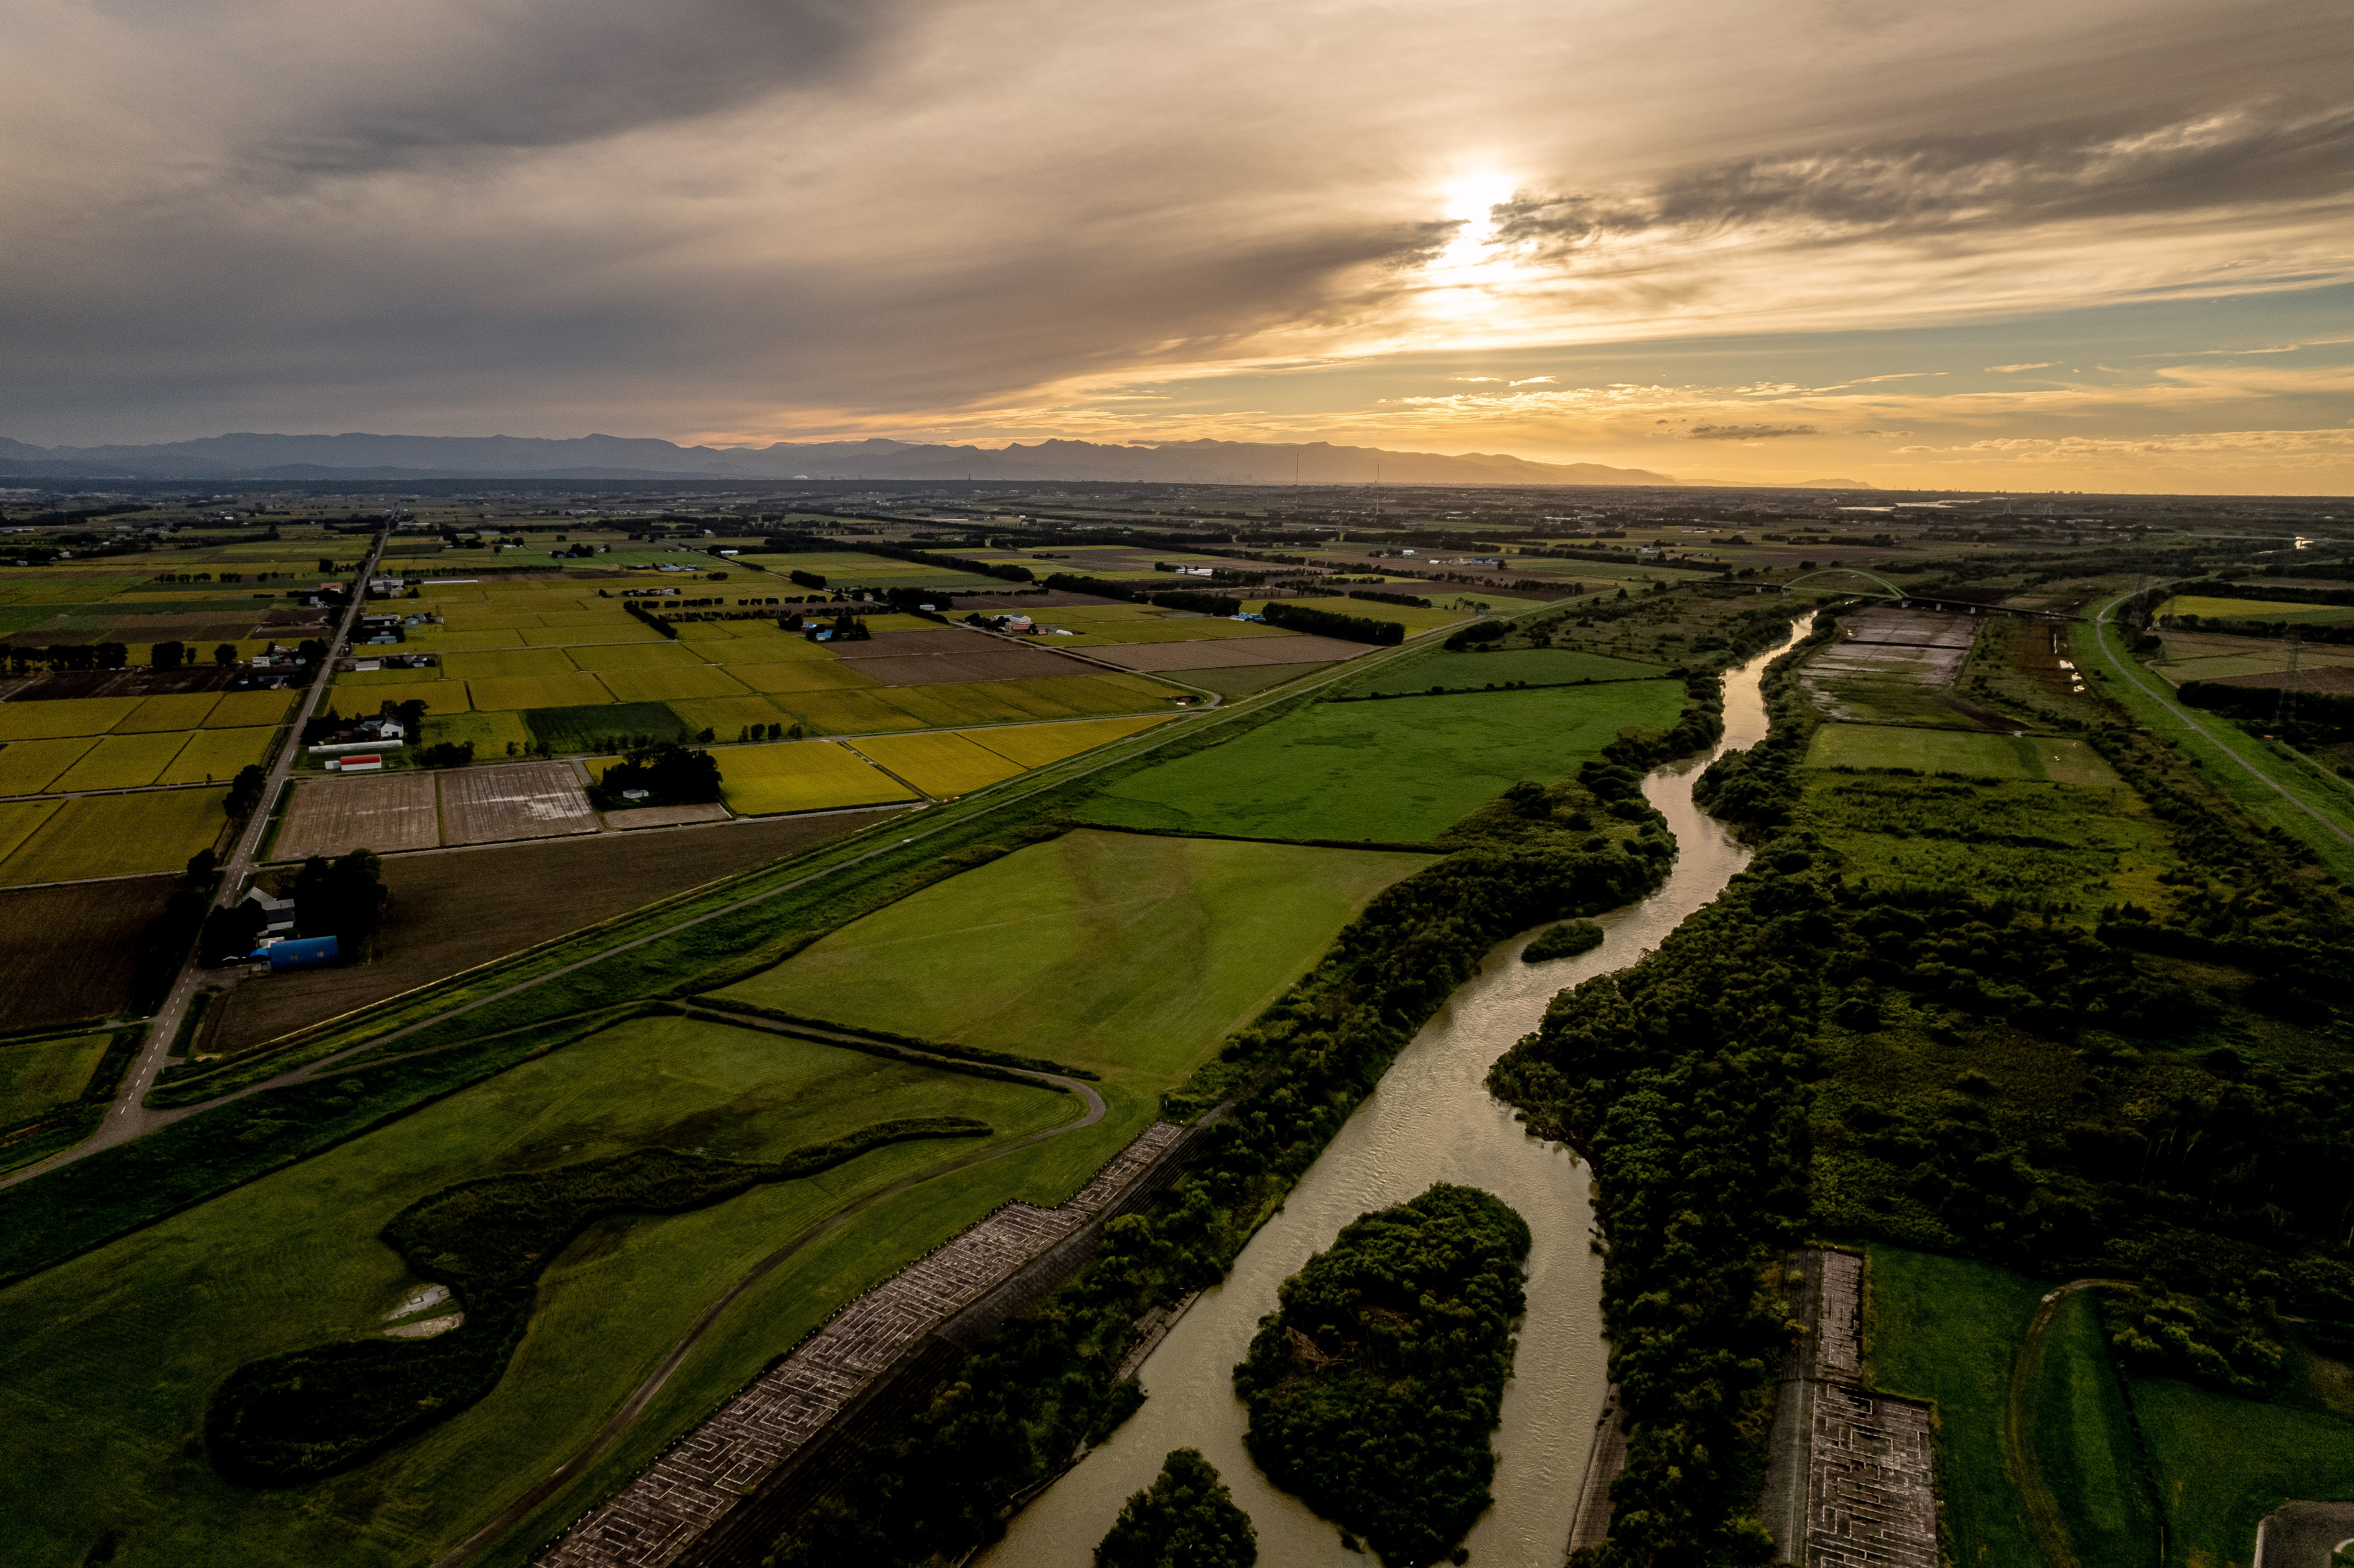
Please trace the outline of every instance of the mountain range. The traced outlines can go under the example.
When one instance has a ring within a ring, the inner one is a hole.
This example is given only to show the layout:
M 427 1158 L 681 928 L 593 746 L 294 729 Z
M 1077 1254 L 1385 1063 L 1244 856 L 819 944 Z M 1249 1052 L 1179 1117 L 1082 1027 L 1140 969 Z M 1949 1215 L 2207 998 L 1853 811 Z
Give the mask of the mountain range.
M 738 447 L 684 446 L 658 439 L 593 435 L 574 439 L 239 433 L 163 444 L 46 447 L 0 438 L 0 477 L 227 481 L 582 480 L 981 480 L 1181 482 L 1515 485 L 1671 485 L 1674 479 L 1654 471 L 1587 463 L 1546 463 L 1502 454 L 1447 455 L 1311 443 L 1255 443 L 1206 440 L 1124 445 L 1056 440 L 996 449 L 875 439 Z

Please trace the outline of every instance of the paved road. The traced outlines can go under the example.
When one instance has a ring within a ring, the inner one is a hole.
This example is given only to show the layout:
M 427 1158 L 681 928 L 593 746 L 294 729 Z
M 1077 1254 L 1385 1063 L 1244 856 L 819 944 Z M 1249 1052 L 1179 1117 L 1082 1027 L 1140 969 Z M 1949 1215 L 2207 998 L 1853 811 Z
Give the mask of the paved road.
M 152 1018 L 140 1056 L 124 1078 L 101 1127 L 84 1142 L 0 1179 L 0 1187 L 13 1185 L 106 1148 L 126 1142 L 186 1114 L 155 1111 L 142 1103 L 164 1066 L 192 1000 L 203 983 L 204 972 L 192 950 L 160 1010 Z M 334 654 L 347 640 L 367 599 L 363 586 L 353 596 L 318 671 L 281 743 L 259 804 L 250 815 L 226 864 L 211 907 L 225 906 L 241 898 L 270 815 L 270 809 L 301 752 L 302 726 L 310 719 L 329 685 L 336 662 Z M 354 582 L 359 588 L 372 575 L 389 533 L 380 532 Z
M 2108 646 L 2106 629 L 2112 624 L 2111 614 L 2122 599 L 2104 606 L 2095 618 L 2094 638 L 2105 660 L 2121 676 L 2250 774 L 2345 843 L 2354 847 L 2354 837 L 2274 779 L 2270 774 L 2224 742 L 2217 734 L 2192 717 L 2189 712 L 2167 699 L 2129 655 L 2121 657 Z

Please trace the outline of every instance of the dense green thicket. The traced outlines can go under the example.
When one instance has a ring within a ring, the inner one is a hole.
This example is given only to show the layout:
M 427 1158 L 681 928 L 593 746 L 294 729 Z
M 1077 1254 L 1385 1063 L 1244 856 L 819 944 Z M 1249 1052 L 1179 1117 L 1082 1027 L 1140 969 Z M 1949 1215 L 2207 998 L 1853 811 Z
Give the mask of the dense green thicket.
M 685 748 L 674 743 L 662 742 L 652 747 L 631 748 L 624 760 L 609 768 L 593 791 L 600 804 L 611 808 L 628 805 L 663 805 L 705 803 L 719 800 L 722 782 L 718 764 L 707 751 Z M 625 798 L 631 791 L 645 791 L 645 799 L 633 801 Z
M 879 1122 L 836 1140 L 799 1150 L 773 1162 L 742 1162 L 654 1148 L 535 1172 L 482 1178 L 456 1184 L 408 1206 L 386 1224 L 381 1235 L 419 1277 L 448 1286 L 465 1322 L 438 1338 L 345 1341 L 249 1363 L 227 1378 L 207 1404 L 204 1428 L 207 1453 L 224 1476 L 255 1486 L 298 1485 L 359 1463 L 416 1430 L 469 1407 L 493 1390 L 527 1328 L 539 1276 L 590 1222 L 616 1213 L 675 1213 L 707 1206 L 764 1183 L 815 1175 L 884 1144 L 920 1139 L 986 1136 L 988 1124 L 960 1117 Z
M 2112 905 L 2090 931 L 2041 912 L 1951 889 L 1880 893 L 1823 877 L 1809 921 L 1769 933 L 1780 956 L 1816 979 L 1815 1039 L 1828 1070 L 1812 1120 L 1817 1227 L 1989 1259 L 2034 1275 L 2127 1275 L 2142 1284 L 2107 1309 L 2114 1346 L 2130 1364 L 2246 1394 L 2280 1380 L 2288 1339 L 2354 1349 L 2354 1271 L 2344 1262 L 2348 1215 L 2354 1213 L 2354 1075 L 2342 1066 L 2354 987 L 2342 956 L 2354 940 L 2354 911 L 2300 845 L 2251 822 L 2155 737 L 2107 721 L 2086 736 L 2164 826 L 2184 870 L 2164 874 L 2164 909 Z M 1776 731 L 1766 744 L 1710 769 L 1699 795 L 1766 844 L 1768 861 L 1812 860 L 1836 873 L 1839 846 L 1793 832 L 1805 740 L 1814 722 L 1786 662 L 1767 680 Z
M 1490 1073 L 1493 1091 L 1522 1110 L 1534 1131 L 1575 1145 L 1596 1169 L 1598 1220 L 1608 1241 L 1603 1313 L 1628 1435 L 1628 1466 L 1613 1488 L 1614 1528 L 1594 1563 L 1766 1563 L 1771 1540 L 1745 1510 L 1755 1497 L 1774 1377 L 1785 1338 L 1778 1262 L 1806 1220 L 1808 1144 L 1805 1085 L 1814 1067 L 1809 1041 L 1819 943 L 1831 935 L 1827 889 L 1800 853 L 1745 872 L 1631 969 L 1590 980 L 1555 1000 L 1539 1031 L 1505 1055 Z
M 1600 945 L 1606 937 L 1600 925 L 1589 920 L 1575 920 L 1550 927 L 1529 943 L 1520 955 L 1524 962 L 1537 962 L 1577 955 Z
M 1402 623 L 1352 616 L 1315 609 L 1289 601 L 1276 600 L 1266 603 L 1261 613 L 1267 623 L 1299 632 L 1378 645 L 1397 645 L 1405 640 L 1405 629 Z
M 1514 1355 L 1510 1326 L 1526 1308 L 1521 1269 L 1532 1240 L 1526 1221 L 1502 1202 L 1477 1189 L 1437 1183 L 1414 1201 L 1359 1217 L 1279 1287 L 1279 1311 L 1264 1318 L 1234 1378 L 1250 1414 L 1247 1446 L 1267 1477 L 1369 1544 L 1393 1568 L 1435 1562 L 1457 1545 L 1490 1503 L 1495 1457 L 1490 1446 Z
M 1096 1568 L 1252 1568 L 1258 1557 L 1255 1530 L 1215 1469 L 1197 1449 L 1181 1448 L 1168 1454 L 1161 1472 L 1150 1488 L 1133 1494 L 1094 1554 Z

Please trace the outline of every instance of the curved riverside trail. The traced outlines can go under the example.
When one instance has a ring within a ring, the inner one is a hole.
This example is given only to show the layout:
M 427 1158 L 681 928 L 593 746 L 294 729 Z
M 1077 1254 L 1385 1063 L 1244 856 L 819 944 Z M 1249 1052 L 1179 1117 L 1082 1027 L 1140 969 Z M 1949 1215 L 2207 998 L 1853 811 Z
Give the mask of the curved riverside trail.
M 1085 1568 L 1129 1495 L 1150 1484 L 1171 1448 L 1198 1447 L 1217 1467 L 1257 1530 L 1260 1561 L 1286 1568 L 1364 1568 L 1370 1558 L 1342 1549 L 1337 1529 L 1265 1480 L 1243 1447 L 1246 1415 L 1230 1377 L 1281 1282 L 1361 1213 L 1413 1198 L 1437 1181 L 1478 1186 L 1509 1202 L 1532 1224 L 1527 1310 L 1496 1436 L 1495 1503 L 1468 1538 L 1471 1562 L 1491 1568 L 1559 1568 L 1606 1392 L 1606 1347 L 1600 1336 L 1601 1261 L 1586 1245 L 1592 1223 L 1587 1174 L 1568 1149 L 1530 1137 L 1484 1086 L 1489 1065 L 1540 1022 L 1549 1001 L 1564 987 L 1628 966 L 1716 895 L 1749 853 L 1691 800 L 1691 783 L 1718 751 L 1751 747 L 1766 734 L 1759 678 L 1787 641 L 1725 674 L 1725 737 L 1715 750 L 1665 766 L 1645 779 L 1645 794 L 1666 816 L 1681 849 L 1668 885 L 1640 903 L 1598 916 L 1606 942 L 1575 958 L 1526 965 L 1517 956 L 1533 932 L 1502 943 L 1410 1044 L 1274 1216 L 1246 1245 L 1227 1279 L 1195 1302 L 1140 1369 L 1148 1401 L 1115 1435 L 1012 1520 L 1006 1539 L 974 1560 L 975 1568 Z

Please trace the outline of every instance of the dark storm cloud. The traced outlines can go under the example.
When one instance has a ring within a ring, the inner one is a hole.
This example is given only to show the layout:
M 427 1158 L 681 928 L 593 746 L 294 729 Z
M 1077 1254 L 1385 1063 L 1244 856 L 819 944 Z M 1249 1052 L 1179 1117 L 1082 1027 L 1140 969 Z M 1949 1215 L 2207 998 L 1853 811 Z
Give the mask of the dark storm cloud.
M 675 0 L 656 6 L 628 0 L 496 0 L 459 6 L 387 8 L 375 22 L 333 37 L 288 38 L 272 50 L 301 74 L 278 88 L 292 112 L 257 123 L 251 156 L 298 170 L 339 174 L 400 166 L 467 150 L 555 147 L 724 110 L 806 83 L 835 82 L 899 26 L 911 6 L 897 0 Z
M 2046 223 L 2343 201 L 2354 191 L 2354 108 L 2293 113 L 2275 104 L 2258 104 L 2196 117 L 2043 125 L 1777 154 L 1678 171 L 1642 188 L 1522 197 L 1498 209 L 1499 237 L 1542 252 L 1569 250 L 1594 240 L 1667 230 L 1700 234 L 1759 228 L 1840 243 L 1868 235 L 2021 228 Z
M 1815 435 L 1819 433 L 1817 426 L 1809 424 L 1703 424 L 1685 432 L 1686 439 L 1706 440 L 1744 440 Z

